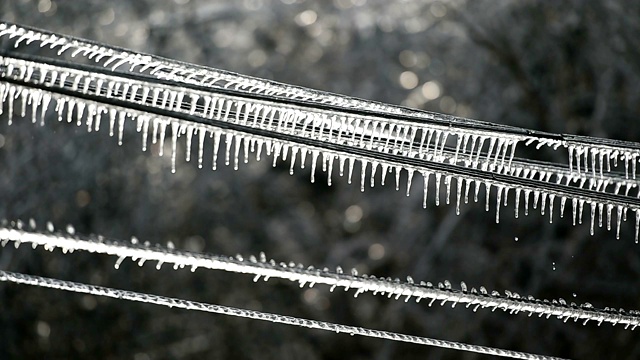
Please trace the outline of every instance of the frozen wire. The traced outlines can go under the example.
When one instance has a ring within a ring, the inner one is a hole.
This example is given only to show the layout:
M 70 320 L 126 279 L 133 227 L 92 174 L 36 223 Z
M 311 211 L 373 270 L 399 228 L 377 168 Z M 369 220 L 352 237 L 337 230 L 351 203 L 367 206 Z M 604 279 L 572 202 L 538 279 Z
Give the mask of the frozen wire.
M 59 233 L 42 233 L 4 227 L 0 227 L 0 240 L 3 246 L 9 241 L 15 242 L 16 246 L 22 243 L 30 243 L 33 247 L 40 246 L 51 251 L 59 247 L 64 253 L 79 250 L 118 256 L 115 266 L 118 269 L 125 259 L 130 258 L 141 266 L 146 262 L 155 261 L 157 270 L 164 264 L 172 264 L 174 269 L 189 267 L 192 271 L 201 268 L 254 275 L 254 282 L 260 279 L 279 278 L 299 283 L 301 287 L 322 284 L 330 286 L 332 291 L 336 288 L 355 290 L 354 297 L 366 291 L 408 301 L 413 298 L 418 302 L 423 299 L 443 305 L 449 302 L 453 306 L 461 304 L 475 311 L 479 308 L 500 309 L 511 314 L 524 313 L 548 318 L 552 317 L 566 321 L 580 321 L 585 325 L 589 322 L 619 324 L 634 330 L 640 323 L 640 314 L 634 310 L 629 311 L 610 309 L 598 309 L 587 303 L 580 305 L 568 304 L 563 300 L 544 301 L 530 297 L 524 297 L 506 290 L 503 297 L 497 292 L 488 292 L 482 287 L 480 292 L 468 289 L 463 283 L 460 290 L 454 290 L 447 280 L 444 285 L 436 287 L 426 283 L 417 284 L 412 281 L 402 282 L 354 273 L 344 274 L 340 267 L 334 272 L 293 263 L 277 263 L 273 260 L 268 261 L 264 254 L 246 259 L 241 256 L 231 257 L 186 252 L 164 247 L 140 244 L 137 239 L 133 243 L 112 241 L 103 239 L 97 241 Z
M 416 336 L 352 326 L 263 312 L 204 303 L 156 295 L 60 280 L 4 271 L 0 271 L 0 281 L 10 282 L 100 296 L 165 306 L 172 308 L 177 308 L 207 312 L 284 324 L 348 334 L 437 347 L 511 358 L 539 360 L 554 359 L 559 358 L 495 348 Z

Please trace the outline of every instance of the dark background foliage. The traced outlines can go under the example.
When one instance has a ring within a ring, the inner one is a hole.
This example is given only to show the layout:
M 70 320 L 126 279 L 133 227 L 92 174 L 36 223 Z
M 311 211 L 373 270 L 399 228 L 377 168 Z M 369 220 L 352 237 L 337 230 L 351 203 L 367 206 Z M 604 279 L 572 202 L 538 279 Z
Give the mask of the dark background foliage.
M 496 225 L 493 211 L 484 213 L 484 203 L 466 205 L 458 217 L 453 206 L 422 206 L 421 186 L 414 186 L 410 198 L 388 186 L 359 191 L 359 187 L 335 178 L 331 187 L 320 181 L 310 184 L 308 168 L 290 176 L 286 165 L 271 169 L 270 161 L 252 162 L 238 169 L 198 170 L 194 163 L 179 163 L 176 175 L 169 171 L 169 158 L 141 152 L 139 136 L 130 128 L 121 147 L 104 131 L 93 133 L 52 120 L 43 128 L 26 121 L 0 122 L 0 217 L 12 220 L 34 218 L 42 229 L 49 219 L 59 228 L 72 223 L 78 233 L 126 239 L 132 236 L 158 243 L 174 242 L 178 248 L 228 255 L 265 253 L 276 260 L 331 267 L 356 268 L 362 273 L 437 282 L 445 279 L 498 290 L 627 309 L 639 309 L 640 262 L 631 227 L 624 227 L 621 240 L 601 229 L 590 237 L 588 225 L 572 227 L 568 218 L 552 222 L 536 213 L 514 220 L 512 199 Z M 228 2 L 196 0 L 85 1 L 13 0 L 0 2 L 0 19 L 104 42 L 162 56 L 344 94 L 445 113 L 537 129 L 637 141 L 640 134 L 640 5 L 633 1 L 431 1 L 339 0 L 318 2 L 250 0 Z M 366 294 L 354 299 L 351 294 L 322 287 L 301 290 L 294 284 L 274 280 L 253 284 L 251 277 L 208 271 L 175 270 L 125 262 L 119 271 L 113 269 L 114 258 L 80 253 L 65 255 L 22 247 L 0 249 L 0 269 L 322 320 L 523 351 L 578 358 L 639 358 L 640 350 L 636 334 L 621 327 L 578 324 L 503 313 L 398 301 Z M 0 358 L 183 359 L 193 358 L 418 359 L 483 358 L 477 355 L 330 333 L 9 284 L 0 284 Z M 566 162 L 565 152 L 549 153 L 548 157 Z

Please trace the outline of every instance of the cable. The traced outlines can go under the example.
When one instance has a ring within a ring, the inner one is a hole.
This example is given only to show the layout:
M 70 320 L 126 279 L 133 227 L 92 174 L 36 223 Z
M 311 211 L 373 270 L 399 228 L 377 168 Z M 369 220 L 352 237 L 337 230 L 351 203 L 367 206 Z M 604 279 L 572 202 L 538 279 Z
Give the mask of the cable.
M 160 305 L 172 308 L 177 308 L 214 313 L 296 326 L 348 334 L 437 347 L 443 348 L 518 359 L 547 360 L 560 358 L 501 349 L 403 334 L 366 328 L 319 321 L 263 312 L 204 303 L 156 295 L 85 284 L 4 271 L 0 271 L 0 281 L 11 282 L 15 283 L 55 289 L 152 304 Z

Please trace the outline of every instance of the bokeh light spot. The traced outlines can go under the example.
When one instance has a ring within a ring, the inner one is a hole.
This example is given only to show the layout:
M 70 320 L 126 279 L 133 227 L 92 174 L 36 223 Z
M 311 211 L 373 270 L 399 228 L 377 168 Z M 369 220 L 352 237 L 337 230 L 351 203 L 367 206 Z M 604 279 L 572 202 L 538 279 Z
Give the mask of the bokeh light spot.
M 400 74 L 399 78 L 399 82 L 402 87 L 409 90 L 414 89 L 418 84 L 419 79 L 418 78 L 416 74 L 410 71 L 405 71 Z
M 385 249 L 383 245 L 378 243 L 375 243 L 370 246 L 368 250 L 368 255 L 370 259 L 375 260 L 379 260 L 383 258 L 385 254 Z
M 438 98 L 441 94 L 441 90 L 440 85 L 436 82 L 434 81 L 430 81 L 423 84 L 421 91 L 422 89 L 422 94 L 426 100 L 433 100 Z

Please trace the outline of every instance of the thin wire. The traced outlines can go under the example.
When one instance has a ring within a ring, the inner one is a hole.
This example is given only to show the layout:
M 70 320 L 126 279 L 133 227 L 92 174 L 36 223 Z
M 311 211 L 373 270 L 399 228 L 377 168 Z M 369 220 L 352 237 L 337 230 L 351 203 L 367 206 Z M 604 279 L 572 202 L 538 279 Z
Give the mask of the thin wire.
M 237 308 L 223 306 L 149 294 L 60 280 L 4 271 L 0 271 L 0 281 L 10 282 L 100 296 L 165 306 L 227 315 L 315 329 L 390 340 L 438 347 L 490 355 L 520 359 L 532 359 L 539 360 L 560 358 L 482 346 L 416 336 L 319 321 Z
M 589 304 L 578 305 L 555 301 L 551 302 L 517 295 L 505 290 L 506 296 L 494 293 L 459 290 L 435 287 L 422 283 L 397 282 L 365 275 L 347 274 L 298 265 L 288 265 L 267 260 L 265 255 L 261 254 L 259 259 L 252 256 L 247 259 L 240 256 L 234 257 L 187 252 L 164 247 L 113 241 L 100 238 L 98 241 L 59 233 L 45 233 L 0 227 L 0 243 L 3 247 L 9 241 L 13 241 L 17 247 L 21 243 L 30 243 L 34 247 L 41 245 L 46 250 L 62 249 L 64 253 L 79 250 L 110 255 L 119 257 L 114 267 L 118 268 L 124 259 L 130 258 L 141 266 L 146 262 L 157 261 L 157 270 L 164 264 L 173 264 L 174 269 L 187 267 L 194 271 L 199 268 L 254 275 L 254 280 L 276 278 L 297 282 L 300 286 L 322 284 L 335 288 L 351 289 L 355 290 L 354 296 L 367 292 L 384 295 L 397 299 L 404 298 L 405 303 L 412 297 L 418 302 L 422 299 L 430 300 L 429 306 L 435 302 L 441 305 L 449 302 L 453 306 L 460 304 L 467 307 L 477 308 L 500 309 L 511 314 L 525 313 L 568 321 L 572 319 L 576 321 L 581 320 L 584 326 L 589 322 L 618 324 L 633 330 L 640 325 L 640 317 L 637 311 L 633 310 L 626 312 L 610 309 L 598 309 Z

